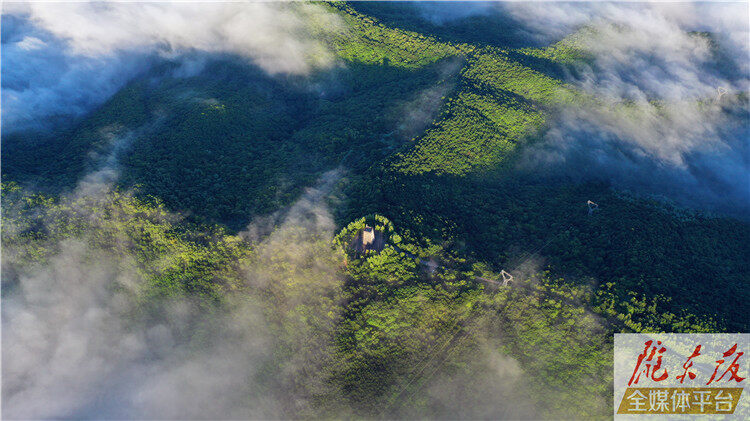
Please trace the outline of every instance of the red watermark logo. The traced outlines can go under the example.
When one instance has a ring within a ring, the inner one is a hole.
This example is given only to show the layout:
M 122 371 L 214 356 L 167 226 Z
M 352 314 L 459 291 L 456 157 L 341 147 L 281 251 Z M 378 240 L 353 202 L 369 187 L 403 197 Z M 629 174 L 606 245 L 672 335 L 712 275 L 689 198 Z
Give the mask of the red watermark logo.
M 748 359 L 745 355 L 750 345 L 747 334 L 616 334 L 615 339 L 615 418 L 629 418 L 633 415 L 687 414 L 748 419 L 748 399 L 742 397 L 748 371 Z

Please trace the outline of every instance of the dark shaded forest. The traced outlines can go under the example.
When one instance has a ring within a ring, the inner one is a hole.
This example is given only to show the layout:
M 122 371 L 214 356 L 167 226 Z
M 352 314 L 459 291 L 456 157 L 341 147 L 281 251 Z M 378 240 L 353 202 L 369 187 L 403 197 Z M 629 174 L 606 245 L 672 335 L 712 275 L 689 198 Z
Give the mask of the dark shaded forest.
M 303 76 L 272 75 L 231 55 L 213 55 L 199 74 L 175 77 L 178 61 L 163 59 L 69 128 L 55 132 L 3 134 L 3 300 L 23 291 L 23 282 L 63 253 L 71 242 L 82 244 L 84 263 L 103 259 L 132 276 L 137 287 L 110 286 L 128 291 L 126 332 L 145 330 L 164 322 L 160 311 L 175 300 L 189 301 L 195 326 L 175 328 L 175 336 L 193 352 L 211 351 L 211 315 L 232 314 L 238 302 L 252 302 L 268 338 L 256 373 L 242 373 L 257 395 L 282 404 L 255 417 L 476 418 L 573 418 L 610 416 L 612 400 L 612 337 L 617 332 L 747 332 L 750 226 L 744 221 L 626 192 L 604 179 L 577 180 L 519 169 L 518 163 L 527 147 L 540 143 L 560 111 L 574 107 L 610 107 L 567 81 L 590 57 L 576 43 L 585 31 L 546 46 L 525 36 L 522 23 L 490 12 L 439 25 L 408 4 L 321 4 L 345 23 L 347 30 L 322 36 L 342 65 Z M 366 224 L 385 234 L 386 246 L 381 252 L 354 253 L 348 245 Z M 481 280 L 501 279 L 501 270 L 514 275 L 509 288 Z M 627 116 L 634 104 L 616 104 L 610 108 Z M 87 183 L 105 186 L 94 192 L 82 188 Z M 599 204 L 597 212 L 588 212 L 588 199 Z M 517 404 L 498 404 L 497 395 Z

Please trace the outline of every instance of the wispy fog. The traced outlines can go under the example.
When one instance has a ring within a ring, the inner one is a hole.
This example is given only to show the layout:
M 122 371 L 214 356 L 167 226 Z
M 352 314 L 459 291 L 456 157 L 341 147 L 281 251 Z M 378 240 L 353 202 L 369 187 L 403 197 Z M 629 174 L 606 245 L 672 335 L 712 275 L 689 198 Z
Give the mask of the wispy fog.
M 531 4 L 509 5 L 505 8 L 518 19 L 525 19 L 543 35 L 567 33 L 584 25 L 591 29 L 578 45 L 593 57 L 587 64 L 576 66 L 576 76 L 569 81 L 602 102 L 602 106 L 569 107 L 553 118 L 550 130 L 542 141 L 526 152 L 524 165 L 565 174 L 579 180 L 592 178 L 611 181 L 614 185 L 637 193 L 665 197 L 683 205 L 743 216 L 750 210 L 750 123 L 746 96 L 750 79 L 747 4 L 725 3 L 632 5 L 622 4 L 577 5 L 556 3 L 544 6 Z M 728 93 L 720 96 L 719 88 L 725 89 Z
M 142 295 L 149 282 L 144 273 L 161 270 L 165 263 L 180 256 L 160 255 L 144 263 L 132 253 L 132 240 L 122 232 L 113 250 L 94 239 L 101 233 L 95 228 L 111 217 L 93 209 L 87 214 L 76 213 L 91 225 L 81 236 L 50 245 L 55 254 L 41 263 L 20 265 L 20 250 L 9 244 L 3 250 L 2 356 L 3 360 L 3 417 L 7 419 L 88 418 L 103 419 L 263 419 L 300 416 L 310 410 L 313 396 L 327 393 L 323 369 L 333 355 L 330 342 L 339 307 L 336 298 L 341 287 L 340 259 L 329 245 L 333 227 L 323 198 L 337 176 L 329 172 L 320 187 L 309 189 L 279 222 L 271 234 L 256 243 L 253 255 L 239 262 L 242 284 L 238 293 L 228 293 L 223 306 L 206 306 L 185 295 L 161 301 L 157 312 L 145 310 Z M 78 190 L 89 201 L 102 201 L 100 206 L 108 206 L 105 185 L 98 189 Z M 17 229 L 6 219 L 3 227 L 4 235 L 17 235 Z M 223 275 L 218 272 L 213 275 L 220 281 Z

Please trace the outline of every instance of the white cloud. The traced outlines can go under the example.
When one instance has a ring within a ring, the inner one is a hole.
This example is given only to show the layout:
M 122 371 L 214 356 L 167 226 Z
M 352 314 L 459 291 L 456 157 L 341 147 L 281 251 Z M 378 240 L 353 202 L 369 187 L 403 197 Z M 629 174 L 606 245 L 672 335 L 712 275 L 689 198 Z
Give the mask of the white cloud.
M 584 91 L 608 104 L 628 103 L 632 106 L 569 107 L 553 119 L 544 141 L 527 151 L 524 165 L 539 168 L 550 167 L 584 179 L 592 177 L 610 181 L 616 186 L 644 193 L 665 196 L 681 204 L 742 215 L 750 209 L 750 146 L 747 104 L 736 96 L 750 88 L 750 26 L 747 3 L 658 3 L 633 5 L 620 3 L 520 3 L 503 5 L 505 10 L 545 37 L 559 39 L 586 24 L 595 30 L 581 40 L 581 46 L 592 55 L 592 61 L 576 67 L 576 76 L 569 81 Z M 727 110 L 714 103 L 720 86 L 728 90 L 721 103 Z M 696 32 L 709 32 L 709 37 Z
M 248 287 L 225 295 L 222 306 L 196 305 L 190 296 L 177 296 L 159 302 L 158 314 L 144 313 L 142 291 L 150 285 L 143 273 L 164 270 L 164 262 L 179 258 L 165 251 L 149 260 L 133 254 L 132 240 L 120 231 L 114 249 L 100 246 L 98 226 L 112 222 L 101 209 L 111 205 L 106 186 L 95 192 L 78 190 L 69 203 L 73 212 L 68 216 L 82 223 L 82 236 L 47 245 L 58 252 L 38 264 L 22 264 L 13 241 L 3 248 L 3 282 L 2 323 L 3 366 L 2 393 L 4 419 L 266 419 L 290 416 L 311 408 L 310 394 L 323 392 L 325 376 L 322 370 L 333 355 L 331 342 L 338 303 L 335 299 L 342 285 L 340 258 L 330 246 L 333 224 L 324 201 L 338 178 L 337 172 L 329 172 L 318 187 L 309 189 L 281 219 L 272 234 L 256 243 L 254 256 L 237 261 Z M 18 235 L 18 230 L 7 210 L 2 223 L 5 237 Z M 87 203 L 102 201 L 90 211 L 76 205 L 79 198 Z M 321 385 L 317 390 L 306 390 L 301 385 Z M 222 280 L 222 272 L 213 275 Z
M 100 56 L 122 51 L 153 49 L 167 54 L 190 50 L 232 53 L 247 57 L 270 73 L 284 73 L 303 74 L 315 67 L 324 67 L 332 64 L 333 57 L 322 44 L 311 35 L 312 24 L 323 26 L 337 26 L 338 22 L 334 15 L 326 13 L 318 6 L 308 4 L 286 5 L 275 3 L 29 3 L 9 8 L 11 12 L 28 14 L 32 23 L 67 42 L 73 55 Z
M 317 35 L 340 27 L 339 19 L 318 5 L 310 4 L 248 3 L 243 2 L 225 3 L 104 3 L 96 2 L 62 3 L 33 2 L 29 3 L 7 3 L 3 5 L 2 77 L 3 81 L 3 123 L 5 131 L 15 131 L 37 126 L 50 117 L 80 115 L 105 101 L 133 77 L 148 69 L 155 57 L 181 60 L 185 55 L 199 53 L 233 54 L 244 58 L 272 75 L 281 74 L 305 75 L 316 69 L 324 69 L 335 65 L 335 57 Z M 186 65 L 180 71 L 190 68 L 194 74 L 201 70 L 203 60 L 185 59 Z

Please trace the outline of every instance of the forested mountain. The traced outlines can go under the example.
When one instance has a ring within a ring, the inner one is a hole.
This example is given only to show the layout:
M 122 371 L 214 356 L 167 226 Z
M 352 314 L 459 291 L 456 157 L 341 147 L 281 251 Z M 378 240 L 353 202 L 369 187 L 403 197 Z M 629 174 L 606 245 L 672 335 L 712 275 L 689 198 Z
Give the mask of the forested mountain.
M 748 115 L 747 92 L 729 92 L 720 103 L 699 94 L 688 99 L 616 97 L 588 88 L 589 73 L 604 72 L 590 44 L 627 30 L 613 24 L 585 25 L 551 40 L 531 36 L 529 26 L 508 14 L 483 11 L 444 21 L 447 10 L 399 3 L 315 3 L 338 22 L 334 29 L 310 17 L 310 32 L 334 58 L 334 65 L 301 74 L 275 73 L 230 53 L 186 55 L 202 63 L 198 71 L 186 70 L 184 57 L 160 56 L 105 101 L 61 128 L 4 131 L 2 140 L 4 341 L 17 339 L 16 353 L 34 341 L 19 333 L 30 303 L 50 303 L 50 313 L 68 316 L 62 328 L 49 326 L 49 335 L 91 336 L 90 325 L 109 331 L 103 337 L 124 351 L 113 353 L 109 346 L 96 345 L 88 352 L 133 371 L 152 370 L 156 380 L 135 387 L 176 390 L 189 378 L 200 398 L 192 402 L 177 398 L 185 412 L 150 400 L 101 406 L 128 385 L 129 378 L 89 382 L 101 386 L 94 397 L 34 411 L 24 407 L 35 385 L 3 385 L 4 407 L 17 417 L 178 418 L 185 416 L 243 418 L 561 418 L 606 417 L 612 413 L 612 337 L 616 332 L 742 332 L 748 330 L 750 230 L 745 199 L 703 161 L 702 151 L 684 153 L 690 176 L 714 186 L 719 205 L 701 206 L 704 184 L 669 185 L 679 178 L 656 164 L 641 165 L 653 147 L 660 163 L 672 159 L 664 145 L 614 146 L 615 154 L 591 139 L 622 137 L 662 124 L 675 127 L 658 135 L 679 137 L 690 115 L 707 115 L 721 122 L 712 133 L 747 153 Z M 355 253 L 349 245 L 367 224 L 386 236 L 383 250 Z M 690 34 L 713 55 L 716 75 L 743 73 L 721 62 L 722 46 L 708 34 Z M 564 168 L 541 160 L 589 146 L 593 152 L 589 162 L 569 154 Z M 94 292 L 63 297 L 39 292 L 66 288 L 69 279 Z M 607 173 L 600 170 L 614 156 L 639 164 Z M 212 372 L 194 369 L 205 364 L 225 381 L 202 383 Z M 513 275 L 513 283 L 502 287 L 502 271 Z M 642 180 L 620 176 L 646 169 Z M 66 305 L 97 310 L 65 312 Z M 76 363 L 91 368 L 82 356 Z

